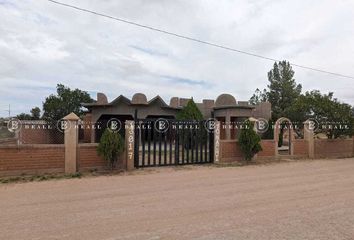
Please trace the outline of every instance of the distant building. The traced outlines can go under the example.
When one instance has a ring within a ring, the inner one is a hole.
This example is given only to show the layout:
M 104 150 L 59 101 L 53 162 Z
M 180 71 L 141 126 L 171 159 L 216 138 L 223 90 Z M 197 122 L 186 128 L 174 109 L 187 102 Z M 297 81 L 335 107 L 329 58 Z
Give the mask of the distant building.
M 84 119 L 85 122 L 101 123 L 101 126 L 105 126 L 105 124 L 109 119 L 114 118 L 118 119 L 123 123 L 127 120 L 133 120 L 136 111 L 138 119 L 155 119 L 160 118 L 175 119 L 178 112 L 187 104 L 190 99 L 186 98 L 172 97 L 168 105 L 159 95 L 153 98 L 148 101 L 145 95 L 141 93 L 135 93 L 131 100 L 126 97 L 121 95 L 109 103 L 107 97 L 102 93 L 97 93 L 97 100 L 93 103 L 85 103 L 81 104 L 89 110 Z M 250 117 L 259 118 L 270 119 L 271 115 L 271 103 L 265 102 L 255 105 L 251 105 L 246 101 L 237 101 L 231 94 L 221 94 L 215 101 L 211 99 L 205 99 L 200 103 L 196 103 L 203 115 L 205 119 L 214 117 L 223 123 L 234 123 L 241 122 Z M 221 135 L 221 139 L 231 139 L 236 137 L 237 129 L 222 128 Z M 101 136 L 103 129 L 92 129 L 90 135 L 91 142 L 96 142 Z

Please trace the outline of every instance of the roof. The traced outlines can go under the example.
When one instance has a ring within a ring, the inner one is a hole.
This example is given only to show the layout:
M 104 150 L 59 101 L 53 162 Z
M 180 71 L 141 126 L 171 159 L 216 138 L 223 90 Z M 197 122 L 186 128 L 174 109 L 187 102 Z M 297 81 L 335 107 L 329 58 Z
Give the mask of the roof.
M 248 106 L 244 105 L 226 105 L 224 106 L 215 107 L 212 109 L 216 110 L 223 109 L 253 109 L 256 107 L 253 105 L 246 105 Z
M 109 103 L 96 103 L 98 102 L 90 103 L 82 103 L 81 105 L 88 108 L 106 106 L 113 106 L 121 102 L 126 104 L 129 105 L 143 105 L 148 106 L 156 102 L 159 102 L 163 108 L 177 109 L 181 109 L 178 107 L 172 107 L 169 105 L 158 95 L 148 101 L 147 104 L 142 104 L 138 103 L 138 104 L 133 103 L 130 99 L 122 95 L 121 95 Z

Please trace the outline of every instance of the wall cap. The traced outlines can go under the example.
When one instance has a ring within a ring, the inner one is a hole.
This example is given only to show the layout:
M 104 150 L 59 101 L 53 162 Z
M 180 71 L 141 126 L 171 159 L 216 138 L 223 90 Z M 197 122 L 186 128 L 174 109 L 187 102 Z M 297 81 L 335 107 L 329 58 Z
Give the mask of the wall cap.
M 64 117 L 63 119 L 66 120 L 79 120 L 80 119 L 75 113 L 71 112 L 71 113 Z

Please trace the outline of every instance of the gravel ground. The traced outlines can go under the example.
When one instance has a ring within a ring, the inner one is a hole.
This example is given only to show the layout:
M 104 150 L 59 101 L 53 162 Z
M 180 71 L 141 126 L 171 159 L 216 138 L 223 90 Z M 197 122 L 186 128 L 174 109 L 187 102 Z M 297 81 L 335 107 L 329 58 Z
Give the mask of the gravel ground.
M 292 162 L 280 164 L 239 167 L 195 167 L 183 169 L 161 168 L 151 171 L 140 171 L 132 175 L 91 177 L 80 179 L 57 180 L 51 181 L 0 185 L 0 239 L 120 239 L 297 239 L 354 239 L 354 159 L 342 159 L 340 160 L 321 160 Z

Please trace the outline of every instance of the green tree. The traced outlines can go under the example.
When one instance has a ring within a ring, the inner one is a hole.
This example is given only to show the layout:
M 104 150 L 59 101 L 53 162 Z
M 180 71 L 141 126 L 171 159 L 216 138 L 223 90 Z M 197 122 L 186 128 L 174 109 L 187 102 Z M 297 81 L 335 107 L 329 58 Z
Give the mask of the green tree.
M 197 106 L 192 97 L 192 99 L 188 101 L 187 105 L 183 107 L 183 109 L 179 112 L 178 113 L 176 117 L 178 120 L 195 121 L 199 121 L 203 120 L 203 116 L 201 112 Z M 200 135 L 199 133 L 198 135 L 196 131 L 194 131 L 187 129 L 182 129 L 183 133 L 184 141 L 184 147 L 187 149 L 191 149 L 193 139 L 198 139 L 199 144 L 200 143 L 204 143 L 206 140 L 207 134 L 205 131 L 201 131 Z M 199 127 L 202 128 L 202 126 Z
M 268 89 L 266 93 L 267 99 L 272 105 L 272 117 L 274 121 L 281 117 L 289 117 L 290 109 L 300 95 L 301 94 L 302 86 L 299 84 L 297 84 L 294 78 L 294 72 L 289 62 L 285 61 L 281 61 L 278 63 L 274 63 L 273 69 L 268 72 L 268 78 L 269 82 Z
M 265 90 L 264 88 L 262 92 L 258 87 L 255 91 L 255 92 L 249 100 L 249 104 L 254 105 L 259 104 L 259 103 L 267 101 L 267 93 L 266 88 Z
M 109 164 L 111 170 L 115 168 L 117 160 L 118 160 L 120 154 L 123 152 L 124 148 L 124 143 L 123 139 L 119 133 L 111 130 L 107 128 L 102 135 L 98 146 L 97 149 L 98 154 L 104 158 Z
M 337 138 L 343 136 L 353 136 L 353 122 L 352 107 L 348 104 L 339 102 L 336 98 L 333 97 L 333 92 L 329 92 L 328 94 L 321 94 L 321 92 L 317 90 L 312 90 L 314 91 L 307 92 L 303 95 L 301 95 L 293 105 L 291 109 L 291 117 L 299 122 L 303 122 L 310 118 L 315 119 L 319 124 L 320 128 L 318 128 L 317 132 L 321 132 L 326 134 L 328 138 Z
M 268 73 L 268 89 L 262 92 L 257 88 L 250 100 L 250 104 L 255 104 L 263 101 L 267 101 L 271 103 L 272 117 L 272 121 L 274 122 L 281 117 L 291 118 L 291 109 L 293 105 L 301 94 L 302 86 L 295 81 L 294 76 L 295 72 L 293 71 L 291 66 L 289 62 L 285 61 L 280 61 L 279 63 L 275 62 L 272 69 Z M 280 135 L 284 134 L 283 133 L 283 128 L 280 129 Z M 266 134 L 269 136 L 272 134 Z
M 20 113 L 22 114 L 18 114 L 16 117 L 17 119 L 22 120 L 31 120 L 32 118 L 32 116 L 30 114 L 26 113 Z
M 259 135 L 255 132 L 254 128 L 254 124 L 250 120 L 246 120 L 244 123 L 244 127 L 245 128 L 241 129 L 240 134 L 238 139 L 238 143 L 244 155 L 244 157 L 247 162 L 251 160 L 254 156 L 256 154 L 260 151 L 262 150 L 262 148 L 260 144 L 261 139 Z
M 39 107 L 35 107 L 33 108 L 32 108 L 30 112 L 32 113 L 30 114 L 26 113 L 22 113 L 16 116 L 17 119 L 22 120 L 39 120 L 40 118 L 40 113 L 41 111 Z
M 38 120 L 40 119 L 40 115 L 41 111 L 39 107 L 35 107 L 33 108 L 32 108 L 30 112 L 31 112 L 32 118 L 34 120 Z
M 192 97 L 192 99 L 188 101 L 187 105 L 179 112 L 178 111 L 177 118 L 179 120 L 203 120 L 203 116 L 201 112 L 197 106 Z
M 82 116 L 84 111 L 81 106 L 82 102 L 89 103 L 94 101 L 87 92 L 77 89 L 72 90 L 68 87 L 58 83 L 57 88 L 57 95 L 52 94 L 46 98 L 43 104 L 43 112 L 44 110 L 43 118 L 49 122 L 55 122 L 59 120 L 70 113 L 73 112 L 80 117 Z

